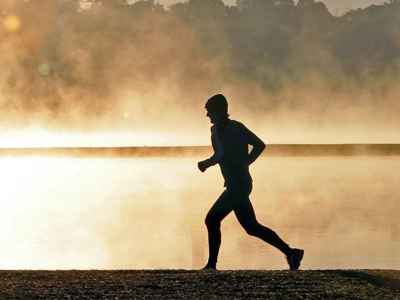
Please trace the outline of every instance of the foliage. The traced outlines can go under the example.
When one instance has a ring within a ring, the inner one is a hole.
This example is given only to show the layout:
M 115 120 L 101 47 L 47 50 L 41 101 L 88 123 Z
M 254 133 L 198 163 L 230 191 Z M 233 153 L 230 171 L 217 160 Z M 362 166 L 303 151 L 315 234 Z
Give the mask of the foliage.
M 182 83 L 188 89 L 201 88 L 200 83 L 212 78 L 216 84 L 225 80 L 244 80 L 253 82 L 265 89 L 278 90 L 291 82 L 300 82 L 316 76 L 329 85 L 343 90 L 352 82 L 361 85 L 365 83 L 373 84 L 375 79 L 383 78 L 387 81 L 397 81 L 400 71 L 400 1 L 392 0 L 385 4 L 351 11 L 342 16 L 334 17 L 323 3 L 312 0 L 300 0 L 297 4 L 292 0 L 238 0 L 237 6 L 227 6 L 220 0 L 191 0 L 166 8 L 153 1 L 93 0 L 65 0 L 15 1 L 7 0 L 0 3 L 3 20 L 8 15 L 18 16 L 22 24 L 19 32 L 9 32 L 1 27 L 0 32 L 5 38 L 0 41 L 0 50 L 13 52 L 0 57 L 1 64 L 8 66 L 8 72 L 0 78 L 2 95 L 11 99 L 14 95 L 29 94 L 30 99 L 44 98 L 40 105 L 50 107 L 62 105 L 67 90 L 72 87 L 82 98 L 89 89 L 97 98 L 96 104 L 90 103 L 90 109 L 99 105 L 101 110 L 107 101 L 100 101 L 111 95 L 116 82 L 121 85 L 128 85 L 133 89 L 140 89 L 144 81 L 156 84 L 167 77 Z M 3 101 L 3 106 L 11 105 L 12 101 Z

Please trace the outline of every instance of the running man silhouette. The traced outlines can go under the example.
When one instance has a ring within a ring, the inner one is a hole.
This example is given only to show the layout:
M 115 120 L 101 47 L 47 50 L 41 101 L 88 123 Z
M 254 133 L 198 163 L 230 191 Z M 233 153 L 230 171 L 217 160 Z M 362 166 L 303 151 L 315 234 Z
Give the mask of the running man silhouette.
M 265 143 L 241 123 L 230 119 L 228 113 L 228 104 L 226 99 L 221 93 L 208 99 L 205 107 L 210 121 L 213 125 L 211 128 L 211 138 L 214 154 L 209 158 L 198 163 L 198 167 L 201 172 L 205 172 L 209 167 L 219 164 L 225 183 L 225 190 L 219 197 L 207 214 L 205 221 L 208 231 L 209 253 L 209 258 L 204 270 L 212 269 L 216 269 L 218 254 L 221 242 L 221 233 L 220 229 L 221 221 L 233 210 L 241 225 L 249 235 L 257 237 L 270 244 L 280 250 L 286 257 L 290 270 L 298 270 L 304 254 L 304 250 L 292 248 L 281 239 L 275 232 L 259 223 L 256 219 L 255 213 L 249 198 L 252 188 L 252 180 L 249 170 L 249 166 L 258 158 L 265 148 Z M 248 145 L 252 145 L 252 149 L 250 153 L 248 151 Z

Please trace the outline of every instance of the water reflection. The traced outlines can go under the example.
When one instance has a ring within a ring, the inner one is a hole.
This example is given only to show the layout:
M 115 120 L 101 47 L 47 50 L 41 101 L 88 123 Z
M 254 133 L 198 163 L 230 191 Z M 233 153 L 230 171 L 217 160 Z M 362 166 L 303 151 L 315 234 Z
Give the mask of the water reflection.
M 0 157 L 0 172 L 2 187 L 0 194 L 0 268 L 46 268 L 199 268 L 205 261 L 207 248 L 206 231 L 203 220 L 207 211 L 222 190 L 222 181 L 216 167 L 205 174 L 196 171 L 197 157 L 168 158 L 82 159 L 78 158 Z M 260 221 L 275 230 L 287 241 L 307 250 L 303 268 L 381 268 L 400 269 L 400 229 L 398 218 L 400 189 L 398 189 L 400 160 L 396 157 L 369 157 L 301 158 L 265 157 L 253 166 L 254 190 L 251 197 Z M 276 269 L 286 268 L 286 263 L 278 251 L 245 234 L 233 214 L 223 222 L 223 237 L 219 268 Z

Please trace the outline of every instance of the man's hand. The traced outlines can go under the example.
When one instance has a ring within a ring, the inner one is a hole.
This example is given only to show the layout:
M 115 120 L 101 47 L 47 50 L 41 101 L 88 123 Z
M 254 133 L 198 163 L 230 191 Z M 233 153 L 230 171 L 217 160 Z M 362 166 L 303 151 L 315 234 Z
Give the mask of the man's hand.
M 261 143 L 260 143 L 253 145 L 253 147 L 248 157 L 248 165 L 251 165 L 261 154 L 264 150 L 266 146 L 262 141 Z
M 198 168 L 201 172 L 205 172 L 209 166 L 206 160 L 204 161 L 202 161 L 198 162 Z

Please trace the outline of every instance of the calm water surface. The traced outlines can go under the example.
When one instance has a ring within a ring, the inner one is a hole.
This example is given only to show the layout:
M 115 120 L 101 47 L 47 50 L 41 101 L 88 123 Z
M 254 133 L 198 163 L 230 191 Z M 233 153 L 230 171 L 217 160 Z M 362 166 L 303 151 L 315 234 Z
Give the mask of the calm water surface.
M 70 269 L 75 268 L 199 268 L 205 262 L 207 253 L 206 231 L 203 220 L 208 210 L 223 189 L 223 183 L 217 167 L 203 174 L 197 171 L 196 163 L 199 158 L 119 158 L 96 159 L 27 157 L 0 157 L 0 176 L 2 183 L 0 194 L 0 268 Z M 400 200 L 400 157 L 337 157 L 331 158 L 265 157 L 253 165 L 254 189 L 251 197 L 259 221 L 274 230 L 291 245 L 306 249 L 303 267 L 307 269 L 360 268 L 379 268 L 400 269 Z M 247 236 L 232 213 L 223 221 L 221 254 L 219 265 L 221 269 L 286 269 L 286 263 L 282 255 L 275 249 L 254 238 Z

